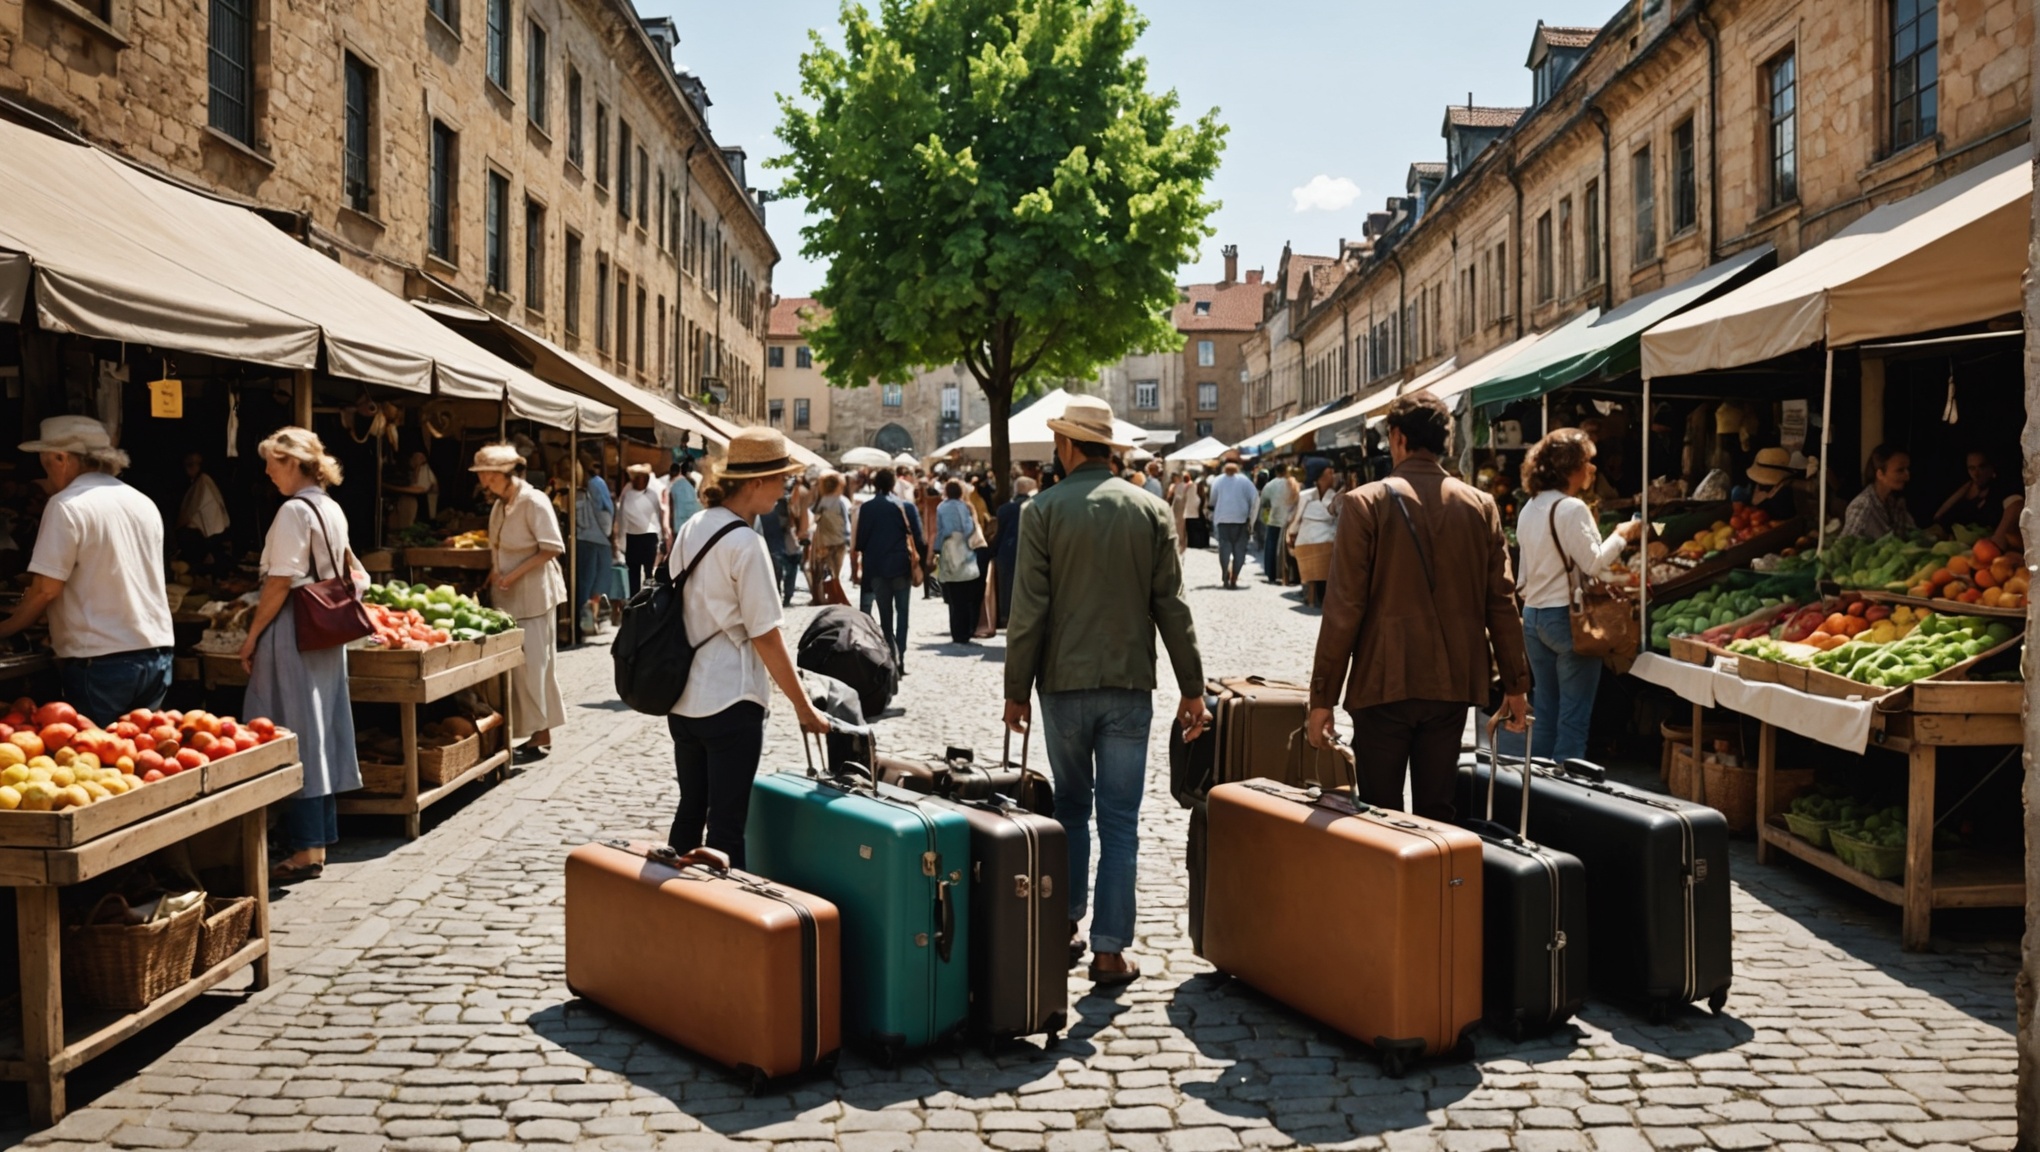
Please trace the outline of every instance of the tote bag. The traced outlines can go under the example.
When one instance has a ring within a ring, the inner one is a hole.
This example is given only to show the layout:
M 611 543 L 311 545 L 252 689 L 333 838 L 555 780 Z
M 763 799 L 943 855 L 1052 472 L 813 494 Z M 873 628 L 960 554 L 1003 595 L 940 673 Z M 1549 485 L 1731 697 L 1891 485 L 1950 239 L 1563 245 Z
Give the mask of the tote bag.
M 1573 648 L 1575 655 L 1600 658 L 1610 661 L 1628 661 L 1637 654 L 1640 644 L 1640 632 L 1635 605 L 1612 587 L 1579 570 L 1559 541 L 1556 526 L 1557 502 L 1550 509 L 1550 536 L 1552 544 L 1558 551 L 1571 588 L 1568 606 Z

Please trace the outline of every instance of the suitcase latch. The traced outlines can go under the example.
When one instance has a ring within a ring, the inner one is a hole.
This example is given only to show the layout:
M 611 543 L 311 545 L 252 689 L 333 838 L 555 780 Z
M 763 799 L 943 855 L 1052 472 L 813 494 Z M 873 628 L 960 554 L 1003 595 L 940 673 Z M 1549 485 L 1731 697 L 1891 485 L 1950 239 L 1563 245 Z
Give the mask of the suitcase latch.
M 1052 898 L 1054 895 L 1053 882 L 1052 876 L 1045 875 L 1040 878 L 1039 886 L 1042 899 Z
M 928 946 L 929 941 L 929 937 L 927 933 L 918 933 L 915 937 L 915 946 L 924 948 Z
M 1015 886 L 1015 894 L 1017 898 L 1024 899 L 1029 898 L 1032 886 L 1029 877 L 1023 874 L 1018 874 L 1014 876 Z
M 1708 861 L 1704 858 L 1698 858 L 1693 862 L 1692 875 L 1694 883 L 1704 882 L 1708 873 Z
M 922 857 L 922 871 L 924 876 L 934 877 L 939 873 L 940 857 L 938 852 L 929 851 L 924 853 Z
M 1463 878 L 1455 877 L 1449 881 L 1448 886 L 1455 887 L 1462 886 L 1464 882 Z
M 858 851 L 860 859 L 869 860 L 873 858 L 873 851 L 870 845 L 860 845 Z

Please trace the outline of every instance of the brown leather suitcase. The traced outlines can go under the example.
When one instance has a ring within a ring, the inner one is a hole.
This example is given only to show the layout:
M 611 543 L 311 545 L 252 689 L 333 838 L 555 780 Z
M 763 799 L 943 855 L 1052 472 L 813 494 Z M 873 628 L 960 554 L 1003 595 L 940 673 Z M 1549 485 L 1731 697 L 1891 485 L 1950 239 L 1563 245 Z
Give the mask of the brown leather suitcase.
M 668 846 L 612 840 L 583 846 L 569 854 L 565 875 L 566 979 L 570 991 L 702 1055 L 749 1075 L 755 1088 L 766 1080 L 803 1072 L 832 1061 L 840 1045 L 840 925 L 837 907 L 822 898 L 731 869 L 724 854 L 704 847 L 682 855 Z
M 1356 762 L 1351 750 L 1341 745 L 1322 750 L 1311 747 L 1301 728 L 1290 734 L 1281 782 L 1303 788 L 1356 790 Z M 1207 800 L 1200 799 L 1191 809 L 1185 856 L 1189 934 L 1193 951 L 1203 956 L 1204 886 L 1208 855 Z
M 1203 900 L 1202 953 L 1216 968 L 1377 1049 L 1386 1074 L 1400 1077 L 1419 1056 L 1472 1052 L 1468 1033 L 1483 1017 L 1483 845 L 1477 834 L 1407 814 L 1358 804 L 1346 793 L 1299 789 L 1265 779 L 1214 787 L 1208 805 L 1208 869 Z
M 1292 753 L 1291 738 L 1304 728 L 1308 710 L 1308 689 L 1305 685 L 1255 676 L 1212 679 L 1206 685 L 1206 701 L 1212 722 L 1196 741 L 1184 742 L 1179 731 L 1172 728 L 1170 740 L 1171 791 L 1180 804 L 1191 808 L 1216 784 L 1262 778 L 1301 783 L 1310 778 L 1293 774 L 1298 762 Z M 1316 781 L 1328 786 L 1351 786 L 1350 771 L 1344 778 Z

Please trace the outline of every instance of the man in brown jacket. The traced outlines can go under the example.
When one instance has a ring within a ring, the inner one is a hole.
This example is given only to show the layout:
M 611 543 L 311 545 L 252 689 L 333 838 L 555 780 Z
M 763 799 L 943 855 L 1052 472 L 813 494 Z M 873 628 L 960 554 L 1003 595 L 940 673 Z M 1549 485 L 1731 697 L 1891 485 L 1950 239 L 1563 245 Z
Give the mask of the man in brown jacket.
M 1451 419 L 1446 405 L 1427 391 L 1397 399 L 1386 418 L 1393 474 L 1343 496 L 1310 687 L 1309 737 L 1320 748 L 1335 738 L 1332 710 L 1342 689 L 1352 721 L 1361 801 L 1401 810 L 1407 765 L 1416 815 L 1452 823 L 1456 765 L 1470 706 L 1487 703 L 1491 668 L 1499 667 L 1505 698 L 1501 708 L 1511 730 L 1520 732 L 1528 715 L 1529 673 L 1503 527 L 1493 498 L 1449 476 L 1438 462 L 1447 449 Z

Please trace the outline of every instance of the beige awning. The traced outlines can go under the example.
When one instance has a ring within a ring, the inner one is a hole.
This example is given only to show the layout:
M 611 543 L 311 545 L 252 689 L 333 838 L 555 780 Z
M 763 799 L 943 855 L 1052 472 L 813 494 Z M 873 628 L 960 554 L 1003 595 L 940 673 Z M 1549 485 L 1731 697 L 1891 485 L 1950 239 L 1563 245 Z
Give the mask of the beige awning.
M 1048 420 L 1061 417 L 1070 397 L 1065 389 L 1058 388 L 1038 398 L 1026 408 L 1010 417 L 1007 424 L 1010 451 L 1018 458 L 1045 457 L 1053 448 L 1055 433 L 1047 427 Z M 928 458 L 946 457 L 953 453 L 988 454 L 992 448 L 991 427 L 988 423 L 937 449 Z M 1148 441 L 1149 431 L 1115 417 L 1115 436 L 1125 442 L 1138 445 Z
M 2032 149 L 2024 145 L 1909 198 L 1874 210 L 1830 239 L 1749 284 L 1655 326 L 1642 337 L 1642 373 L 1647 377 L 1683 375 L 1748 365 L 1823 343 L 1833 348 L 1980 322 L 2021 310 L 2033 194 Z
M 738 434 L 743 427 L 732 422 L 692 407 L 685 409 L 689 414 L 709 424 L 719 435 L 718 441 L 714 442 L 719 447 Z M 834 468 L 833 464 L 824 457 L 802 445 L 791 437 L 785 437 L 791 458 L 808 467 L 826 471 Z

